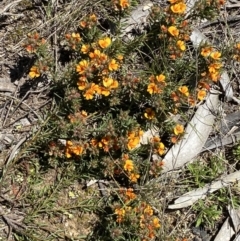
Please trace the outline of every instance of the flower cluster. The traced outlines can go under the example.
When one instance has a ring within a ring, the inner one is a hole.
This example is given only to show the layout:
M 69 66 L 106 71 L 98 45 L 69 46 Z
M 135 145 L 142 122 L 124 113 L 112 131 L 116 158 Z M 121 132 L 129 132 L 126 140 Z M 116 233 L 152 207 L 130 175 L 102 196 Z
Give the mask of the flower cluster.
M 194 106 L 195 104 L 195 100 L 193 96 L 191 94 L 190 96 L 189 90 L 187 86 L 181 86 L 179 87 L 178 87 L 177 91 L 173 91 L 171 94 L 171 98 L 174 102 L 176 107 L 178 107 L 182 104 L 180 103 L 187 103 L 191 106 Z
M 117 223 L 121 223 L 123 222 L 126 215 L 126 211 L 127 212 L 131 211 L 131 207 L 127 206 L 126 206 L 122 208 L 116 208 L 114 214 L 115 212 L 116 217 L 116 221 Z
M 126 188 L 128 189 L 124 188 L 125 189 L 121 188 L 119 194 L 120 194 L 120 198 L 126 203 L 128 203 L 136 199 L 137 197 L 137 196 L 132 188 Z
M 106 135 L 99 139 L 93 138 L 90 142 L 91 146 L 95 148 L 97 148 L 97 147 L 104 150 L 104 152 L 108 152 L 110 149 L 111 148 L 115 149 L 113 150 L 118 150 L 119 148 L 118 143 L 116 137 L 113 137 L 109 135 Z
M 205 82 L 207 83 L 212 82 L 210 81 L 216 82 L 220 79 L 220 75 L 222 67 L 223 66 L 221 60 L 221 54 L 220 52 L 215 50 L 213 47 L 209 46 L 206 46 L 201 48 L 201 56 L 204 57 L 207 64 L 207 70 L 201 73 L 201 74 L 202 77 L 201 82 Z
M 128 142 L 127 146 L 129 150 L 133 150 L 140 142 L 140 138 L 143 134 L 143 131 L 140 129 L 136 129 L 138 130 L 130 131 L 128 133 Z
M 82 43 L 80 49 L 81 53 L 85 55 L 84 59 L 79 62 L 76 66 L 76 71 L 79 76 L 77 83 L 78 89 L 82 92 L 85 99 L 89 100 L 93 99 L 95 95 L 101 96 L 109 96 L 114 90 L 118 88 L 119 83 L 113 76 L 114 72 L 120 68 L 120 63 L 123 57 L 122 55 L 117 55 L 115 59 L 107 55 L 106 51 L 109 47 L 113 41 L 108 37 L 103 38 L 99 39 L 97 43 L 93 43 L 88 45 Z
M 165 147 L 163 143 L 162 143 L 160 138 L 158 137 L 153 137 L 151 140 L 151 142 L 153 145 L 154 152 L 160 154 L 158 155 L 163 155 L 165 152 Z
M 152 207 L 148 204 L 144 202 L 143 202 L 136 208 L 136 212 L 140 214 L 140 218 L 139 225 L 141 229 L 140 232 L 140 236 L 142 237 L 142 241 L 153 239 L 156 235 L 157 228 L 158 229 L 159 229 L 161 225 L 159 220 L 154 214 Z
M 153 209 L 150 205 L 145 202 L 139 202 L 138 204 L 133 207 L 131 207 L 128 202 L 128 205 L 125 204 L 124 207 L 119 207 L 119 206 L 114 209 L 114 212 L 116 216 L 116 222 L 120 224 L 125 222 L 126 221 L 131 221 L 135 223 L 136 224 L 136 228 L 139 229 L 139 237 L 140 235 L 142 241 L 152 240 L 152 239 L 156 237 L 156 233 L 157 231 L 161 226 L 159 219 L 159 218 L 154 215 L 154 213 Z M 133 193 L 131 189 L 128 189 L 125 193 L 125 195 L 130 195 L 131 197 Z M 136 198 L 135 194 L 130 198 L 134 199 Z M 129 192 L 129 194 L 126 193 Z
M 171 139 L 172 143 L 176 143 L 184 133 L 184 126 L 180 124 L 178 124 L 174 126 L 173 130 L 174 134 Z
M 44 64 L 40 61 L 39 61 L 35 63 L 37 64 L 33 66 L 32 66 L 29 73 L 29 76 L 31 79 L 40 77 L 40 75 L 48 70 L 48 66 Z
M 28 53 L 30 53 L 34 54 L 37 58 L 37 60 L 34 65 L 30 68 L 29 75 L 29 76 L 31 79 L 40 77 L 42 73 L 47 71 L 49 68 L 49 61 L 47 57 L 45 55 L 44 51 L 47 46 L 46 44 L 46 40 L 45 39 L 40 37 L 39 33 L 35 32 L 28 34 L 28 39 L 26 44 L 24 44 L 24 48 L 26 49 Z
M 125 173 L 128 178 L 132 183 L 136 183 L 137 181 L 140 177 L 132 160 L 129 159 L 128 155 L 124 154 L 126 155 L 123 155 L 123 168 L 126 173 Z
M 26 44 L 24 44 L 24 48 L 28 51 L 26 52 L 32 53 L 36 53 L 37 49 L 39 48 L 46 43 L 46 40 L 44 38 L 40 38 L 40 37 L 39 33 L 35 32 L 31 33 L 30 33 L 27 35 L 28 39 Z
M 97 18 L 95 14 L 92 14 L 87 16 L 82 20 L 81 20 L 79 24 L 82 29 L 90 29 L 94 26 L 95 26 L 97 22 Z
M 71 141 L 68 140 L 66 143 L 65 152 L 66 157 L 69 158 L 73 156 L 74 155 L 79 156 L 83 154 L 85 147 L 81 145 L 75 144 Z
M 174 60 L 182 56 L 184 51 L 186 50 L 186 41 L 189 40 L 189 28 L 187 20 L 184 20 L 185 13 L 186 9 L 186 5 L 184 1 L 185 0 L 169 0 L 170 4 L 170 6 L 166 8 L 165 13 L 167 14 L 165 15 L 163 24 L 161 24 L 160 28 L 161 32 L 159 35 L 160 40 L 161 39 L 167 39 L 168 46 L 168 50 L 170 58 Z
M 166 85 L 165 79 L 166 79 L 165 75 L 161 74 L 156 76 L 152 75 L 149 77 L 150 83 L 149 85 L 148 83 L 147 92 L 148 92 L 152 95 L 153 94 L 160 94 L 162 93 L 164 88 Z
M 65 37 L 68 42 L 68 43 L 73 50 L 76 50 L 77 47 L 79 47 L 81 40 L 80 34 L 78 33 L 74 33 L 70 34 L 66 34 Z
M 122 11 L 128 8 L 129 8 L 130 5 L 129 0 L 112 0 L 112 3 L 115 11 L 119 11 L 120 10 Z

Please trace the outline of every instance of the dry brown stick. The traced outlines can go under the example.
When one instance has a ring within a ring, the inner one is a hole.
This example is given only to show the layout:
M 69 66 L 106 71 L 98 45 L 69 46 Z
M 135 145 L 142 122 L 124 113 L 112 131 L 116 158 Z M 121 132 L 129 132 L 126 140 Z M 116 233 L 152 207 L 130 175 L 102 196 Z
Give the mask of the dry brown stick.
M 219 19 L 219 18 L 216 20 L 210 22 L 210 21 L 206 23 L 201 24 L 199 27 L 199 28 L 203 29 L 201 28 L 205 28 L 216 24 L 223 23 L 229 23 L 234 22 L 240 20 L 240 16 L 231 16 L 226 19 Z
M 41 117 L 37 114 L 35 110 L 34 110 L 27 104 L 23 102 L 21 103 L 23 104 L 27 107 L 28 107 L 30 111 L 31 111 L 37 116 L 39 120 L 43 121 Z M 7 96 L 7 98 L 11 98 L 13 102 L 14 99 L 15 100 L 20 101 L 20 100 L 13 96 Z M 5 125 L 6 120 L 5 122 L 4 120 L 3 127 L 7 127 L 16 122 L 16 121 L 9 123 L 11 124 Z M 8 114 L 10 110 L 10 106 L 8 112 Z M 1 92 L 0 95 L 2 95 Z M 44 106 L 46 104 L 45 102 Z M 42 107 L 41 105 L 40 109 Z M 47 102 L 49 102 L 48 100 Z M 28 112 L 27 114 L 29 114 Z

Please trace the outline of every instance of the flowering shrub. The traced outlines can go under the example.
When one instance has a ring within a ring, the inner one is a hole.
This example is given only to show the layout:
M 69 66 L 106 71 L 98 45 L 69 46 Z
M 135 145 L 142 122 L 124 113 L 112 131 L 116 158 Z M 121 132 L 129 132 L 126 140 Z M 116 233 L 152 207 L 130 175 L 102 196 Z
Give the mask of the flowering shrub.
M 169 5 L 163 9 L 156 5 L 152 7 L 149 17 L 149 28 L 146 39 L 134 48 L 132 46 L 135 42 L 123 43 L 119 36 L 104 32 L 100 26 L 97 14 L 92 13 L 82 18 L 75 30 L 62 36 L 64 43 L 64 48 L 70 51 L 72 58 L 70 62 L 67 77 L 60 80 L 64 90 L 62 97 L 66 105 L 59 122 L 60 138 L 64 138 L 66 142 L 63 149 L 58 148 L 58 155 L 67 162 L 73 162 L 81 166 L 84 170 L 94 174 L 96 178 L 106 178 L 110 180 L 114 180 L 119 188 L 114 194 L 113 200 L 110 205 L 114 224 L 122 228 L 121 234 L 126 235 L 126 228 L 129 223 L 135 223 L 133 236 L 137 234 L 138 240 L 152 240 L 158 236 L 158 231 L 161 227 L 160 221 L 152 206 L 142 199 L 134 189 L 135 185 L 144 183 L 153 177 L 160 175 L 164 161 L 164 155 L 172 145 L 178 142 L 184 135 L 185 131 L 184 126 L 171 120 L 171 116 L 177 113 L 184 115 L 184 112 L 206 98 L 211 85 L 218 83 L 223 68 L 222 53 L 209 44 L 201 45 L 197 51 L 199 56 L 197 71 L 196 60 L 190 56 L 188 44 L 191 27 L 191 20 L 196 17 L 195 10 L 198 9 L 198 15 L 211 11 L 216 11 L 223 2 L 213 0 L 214 4 L 210 5 L 209 1 L 204 1 L 205 5 L 197 4 L 193 12 L 186 19 L 186 3 L 182 0 L 169 0 Z M 37 33 L 31 33 L 24 48 L 30 53 L 36 55 L 36 61 L 30 69 L 29 74 L 30 79 L 35 79 L 44 74 L 48 74 L 52 71 L 51 58 L 42 50 L 47 48 L 47 42 Z M 131 5 L 131 0 L 112 0 L 111 6 L 117 17 L 121 18 L 123 12 L 127 12 Z M 148 143 L 143 145 L 141 139 L 145 131 L 154 126 L 159 128 L 159 136 L 154 136 Z M 150 52 L 144 53 L 149 58 L 141 60 L 138 55 L 133 61 L 131 55 L 137 49 L 143 52 L 150 48 Z M 236 44 L 232 52 L 233 59 L 240 60 L 240 44 Z M 134 60 L 134 65 L 139 67 L 137 73 L 130 67 Z M 159 156 L 159 160 L 152 160 L 153 153 Z

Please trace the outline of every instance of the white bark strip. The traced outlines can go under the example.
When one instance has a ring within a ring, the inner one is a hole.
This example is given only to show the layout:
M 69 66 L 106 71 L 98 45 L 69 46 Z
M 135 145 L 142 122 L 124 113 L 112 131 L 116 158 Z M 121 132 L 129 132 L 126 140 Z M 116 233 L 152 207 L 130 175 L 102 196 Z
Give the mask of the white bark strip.
M 217 110 L 219 100 L 218 97 L 218 93 L 214 93 L 212 90 L 206 99 L 206 102 L 202 105 L 200 105 L 194 116 L 190 122 L 187 126 L 185 130 L 185 134 L 181 140 L 171 148 L 165 156 L 163 160 L 164 160 L 163 173 L 181 167 L 196 157 L 197 154 L 200 153 L 212 129 L 215 119 L 215 114 Z
M 238 171 L 221 178 L 221 180 L 216 181 L 210 184 L 205 185 L 205 187 L 196 189 L 185 194 L 174 201 L 174 204 L 168 206 L 169 209 L 175 209 L 184 208 L 190 206 L 196 202 L 197 200 L 205 198 L 207 195 L 208 194 L 216 191 L 223 187 L 225 187 L 239 180 L 240 180 L 240 171 Z

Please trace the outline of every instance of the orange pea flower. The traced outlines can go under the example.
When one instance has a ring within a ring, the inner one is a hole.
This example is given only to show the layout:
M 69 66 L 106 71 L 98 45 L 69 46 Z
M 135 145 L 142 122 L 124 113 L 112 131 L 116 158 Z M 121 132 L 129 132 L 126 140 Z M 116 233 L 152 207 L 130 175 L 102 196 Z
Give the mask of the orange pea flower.
M 41 74 L 39 68 L 36 66 L 32 66 L 29 73 L 29 77 L 32 79 L 40 76 Z
M 109 37 L 105 37 L 105 38 L 99 40 L 98 43 L 101 48 L 104 49 L 110 46 L 111 42 L 111 39 Z
M 120 0 L 119 3 L 119 4 L 121 7 L 121 9 L 124 9 L 129 7 L 129 5 L 130 5 L 128 0 Z
M 140 138 L 138 137 L 133 137 L 135 138 L 131 138 L 128 142 L 128 149 L 131 150 L 135 148 L 139 143 L 140 142 Z
M 159 155 L 163 155 L 165 151 L 165 147 L 163 143 L 161 141 L 158 146 L 158 147 L 157 151 Z
M 210 54 L 210 56 L 211 58 L 215 60 L 219 60 L 221 57 L 221 53 L 217 51 L 213 52 Z
M 88 45 L 83 44 L 81 48 L 81 52 L 85 54 L 87 54 L 89 52 L 90 46 Z
M 135 173 L 130 173 L 128 177 L 129 179 L 132 183 L 136 183 L 137 181 L 140 177 L 140 175 Z
M 148 86 L 147 91 L 151 94 L 161 93 L 163 91 L 154 83 L 150 83 Z
M 111 59 L 110 64 L 109 62 L 108 69 L 111 71 L 113 71 L 118 69 L 119 65 L 116 61 L 115 59 Z
M 170 26 L 168 29 L 168 31 L 172 36 L 177 37 L 179 34 L 179 30 L 174 26 Z
M 80 34 L 78 33 L 72 33 L 72 40 L 73 38 L 76 42 L 80 42 L 81 40 Z
M 178 40 L 177 43 L 178 48 L 182 51 L 185 51 L 186 50 L 186 46 L 184 41 Z
M 153 226 L 156 228 L 160 228 L 161 224 L 160 226 L 159 219 L 156 217 L 154 217 L 153 220 Z
M 165 79 L 166 79 L 165 75 L 161 74 L 157 76 L 156 75 L 156 79 L 158 82 L 165 83 Z
M 83 74 L 87 68 L 89 64 L 87 60 L 82 60 L 82 62 L 81 60 L 77 66 L 76 64 L 76 70 L 79 74 Z
M 113 83 L 114 80 L 111 78 L 104 78 L 103 81 L 103 86 L 106 87 L 110 87 Z
M 203 100 L 206 96 L 206 91 L 204 90 L 200 90 L 199 92 L 198 90 L 198 95 L 197 96 L 199 100 Z
M 182 134 L 184 132 L 184 128 L 183 125 L 179 124 L 177 124 L 174 128 L 174 134 L 177 135 Z
M 186 4 L 182 2 L 175 4 L 170 7 L 170 8 L 173 13 L 180 14 L 184 13 L 186 9 Z
M 205 47 L 201 49 L 201 55 L 204 57 L 208 57 L 211 53 L 213 50 L 213 48 L 211 47 Z
M 129 172 L 133 171 L 134 167 L 133 161 L 128 159 L 127 161 L 126 159 L 124 166 L 124 170 Z
M 180 86 L 178 89 L 181 93 L 187 97 L 189 96 L 189 91 L 187 86 Z

